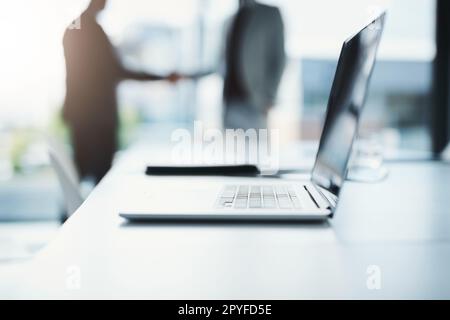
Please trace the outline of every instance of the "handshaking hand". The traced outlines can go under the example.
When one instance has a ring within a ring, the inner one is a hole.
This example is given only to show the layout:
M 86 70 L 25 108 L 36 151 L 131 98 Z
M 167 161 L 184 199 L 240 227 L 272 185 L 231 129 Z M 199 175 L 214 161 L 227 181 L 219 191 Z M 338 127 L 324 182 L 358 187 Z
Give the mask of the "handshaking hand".
M 173 84 L 174 84 L 183 79 L 185 78 L 181 75 L 177 73 L 172 73 L 166 77 L 166 80 Z
M 181 80 L 198 80 L 202 78 L 210 75 L 214 73 L 214 71 L 203 71 L 205 72 L 200 72 L 192 74 L 181 74 L 176 72 L 172 73 L 165 78 L 165 80 L 169 81 L 170 83 L 174 84 Z

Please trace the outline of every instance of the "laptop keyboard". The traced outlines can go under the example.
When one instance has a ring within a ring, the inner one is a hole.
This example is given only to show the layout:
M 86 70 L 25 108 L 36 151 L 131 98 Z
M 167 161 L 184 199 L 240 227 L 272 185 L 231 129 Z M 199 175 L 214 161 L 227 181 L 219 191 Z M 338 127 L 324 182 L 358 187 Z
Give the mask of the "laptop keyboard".
M 218 199 L 218 206 L 222 208 L 247 209 L 297 209 L 301 208 L 301 202 L 293 187 L 288 185 L 286 186 L 281 185 L 273 186 L 267 185 L 261 186 L 239 185 L 241 186 L 229 185 L 224 188 Z

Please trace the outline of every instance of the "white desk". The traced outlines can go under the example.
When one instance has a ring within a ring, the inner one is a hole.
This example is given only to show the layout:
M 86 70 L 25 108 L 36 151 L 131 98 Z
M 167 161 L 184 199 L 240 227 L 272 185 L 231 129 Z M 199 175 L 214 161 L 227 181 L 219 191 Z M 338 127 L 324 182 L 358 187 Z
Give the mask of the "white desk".
M 216 178 L 166 178 L 146 177 L 134 170 L 131 163 L 124 163 L 111 172 L 62 230 L 54 242 L 31 264 L 23 267 L 16 283 L 9 285 L 10 290 L 0 292 L 5 298 L 130 298 L 179 299 L 291 299 L 316 298 L 450 298 L 450 165 L 423 162 L 418 163 L 390 164 L 390 177 L 381 184 L 366 184 L 346 183 L 337 215 L 330 223 L 309 225 L 301 224 L 262 225 L 254 224 L 161 224 L 129 225 L 117 215 L 117 209 L 136 183 L 149 184 L 187 182 L 200 183 Z M 367 286 L 367 267 L 377 265 L 381 272 L 381 290 L 369 290 Z

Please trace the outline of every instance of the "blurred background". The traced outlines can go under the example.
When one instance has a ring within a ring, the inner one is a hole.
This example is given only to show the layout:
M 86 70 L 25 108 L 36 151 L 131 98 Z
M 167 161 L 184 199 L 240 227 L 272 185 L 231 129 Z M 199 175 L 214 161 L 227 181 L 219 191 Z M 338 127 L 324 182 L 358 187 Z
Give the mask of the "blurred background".
M 387 149 L 425 152 L 431 149 L 429 129 L 432 64 L 435 54 L 435 0 L 339 0 L 274 0 L 261 2 L 276 5 L 281 9 L 285 25 L 287 63 L 275 107 L 270 115 L 271 127 L 280 128 L 283 145 L 294 141 L 318 139 L 338 57 L 343 41 L 368 22 L 378 7 L 388 7 L 389 14 L 362 126 L 362 135 L 377 136 Z M 0 222 L 58 222 L 62 201 L 57 180 L 49 165 L 45 143 L 47 136 L 55 136 L 68 144 L 68 134 L 60 115 L 65 92 L 65 72 L 62 39 L 65 29 L 87 6 L 88 0 L 17 0 L 0 2 Z M 200 120 L 212 127 L 220 126 L 222 114 L 222 68 L 225 27 L 238 6 L 237 0 L 139 0 L 127 1 L 111 0 L 100 18 L 101 24 L 117 48 L 125 64 L 130 67 L 160 73 L 175 71 L 187 73 L 213 69 L 216 73 L 195 81 L 182 81 L 173 86 L 165 83 L 122 82 L 119 89 L 120 129 L 120 148 L 125 149 L 137 141 L 155 141 L 162 143 L 170 141 L 170 133 L 174 128 L 191 127 L 194 120 Z M 48 230 L 46 223 L 42 229 Z

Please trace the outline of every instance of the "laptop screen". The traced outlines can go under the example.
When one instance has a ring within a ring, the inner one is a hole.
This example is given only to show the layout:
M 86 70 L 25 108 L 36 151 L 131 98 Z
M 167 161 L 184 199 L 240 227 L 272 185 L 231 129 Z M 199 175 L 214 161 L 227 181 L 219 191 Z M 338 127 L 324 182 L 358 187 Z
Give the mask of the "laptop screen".
M 315 165 L 312 174 L 312 181 L 327 190 L 337 197 L 347 174 L 347 169 L 352 150 L 353 143 L 357 134 L 360 116 L 365 102 L 369 82 L 373 69 L 385 19 L 384 13 L 354 36 L 345 41 L 343 45 L 327 107 L 327 113 Z

